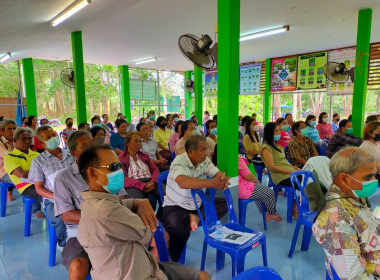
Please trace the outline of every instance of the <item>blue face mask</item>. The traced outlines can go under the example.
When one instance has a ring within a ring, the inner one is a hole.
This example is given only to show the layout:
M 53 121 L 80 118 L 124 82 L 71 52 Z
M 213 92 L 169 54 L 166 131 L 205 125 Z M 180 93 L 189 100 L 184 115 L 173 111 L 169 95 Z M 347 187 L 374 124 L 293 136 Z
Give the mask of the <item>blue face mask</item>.
M 194 129 L 196 132 L 198 128 L 196 125 Z
M 282 130 L 286 131 L 288 129 L 288 125 L 283 125 L 281 126 Z
M 347 128 L 346 132 L 344 133 L 347 135 L 351 135 L 353 132 L 353 128 Z
M 310 125 L 313 127 L 315 127 L 317 122 L 315 121 L 311 121 Z
M 281 136 L 280 134 L 278 135 L 274 135 L 274 141 L 276 141 L 280 140 Z
M 302 135 L 300 136 L 308 136 L 308 132 L 307 128 L 304 128 L 302 129 L 300 134 Z
M 60 141 L 58 137 L 59 136 L 56 136 L 52 138 L 47 141 L 45 141 L 46 148 L 50 150 L 54 150 L 59 147 Z
M 101 127 L 102 129 L 102 124 L 100 123 L 96 124 L 94 124 L 93 127 Z
M 359 181 L 347 174 L 350 178 L 362 184 L 362 189 L 360 190 L 353 190 L 350 188 L 355 196 L 359 198 L 367 198 L 371 196 L 377 191 L 378 187 L 378 180 L 374 180 L 362 182 Z
M 242 125 L 242 121 L 239 121 L 239 125 Z
M 179 119 L 180 118 L 174 118 L 174 122 L 177 122 Z
M 217 128 L 214 128 L 210 130 L 210 134 L 215 135 L 217 135 Z
M 122 169 L 117 170 L 117 171 L 106 174 L 95 168 L 97 171 L 107 176 L 108 181 L 108 185 L 102 185 L 97 179 L 96 181 L 103 186 L 103 187 L 107 192 L 111 194 L 115 194 L 121 190 L 124 186 L 124 174 L 122 170 Z

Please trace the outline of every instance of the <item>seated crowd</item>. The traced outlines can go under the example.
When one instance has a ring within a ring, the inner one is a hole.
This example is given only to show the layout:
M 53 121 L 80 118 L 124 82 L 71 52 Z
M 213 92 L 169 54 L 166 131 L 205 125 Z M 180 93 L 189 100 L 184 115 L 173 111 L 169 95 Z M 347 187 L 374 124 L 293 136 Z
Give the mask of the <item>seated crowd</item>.
M 203 112 L 202 127 L 194 115 L 188 120 L 180 120 L 178 114 L 156 117 L 155 111 L 149 111 L 146 118 L 142 118 L 136 125 L 130 123 L 120 112 L 114 126 L 108 120 L 108 114 L 91 118 L 91 124 L 83 123 L 74 128 L 72 118 L 67 118 L 61 138 L 44 118 L 37 127 L 37 117 L 29 116 L 18 129 L 15 120 L 3 118 L 0 124 L 0 182 L 13 184 L 22 196 L 35 199 L 31 213 L 38 218 L 43 218 L 45 213 L 57 233 L 58 245 L 64 248 L 62 252 L 62 262 L 69 271 L 69 279 L 86 279 L 89 273 L 96 279 L 210 279 L 210 274 L 177 263 L 192 231 L 196 230 L 200 221 L 197 205 L 203 216 L 204 208 L 200 200 L 195 204 L 190 190 L 213 188 L 224 191 L 229 185 L 229 179 L 223 171 L 217 168 L 217 119 L 216 114 L 212 119 L 208 111 Z M 370 115 L 367 119 L 363 139 L 353 135 L 352 122 L 334 113 L 332 124 L 328 122 L 328 113 L 322 112 L 319 116 L 309 115 L 305 121 L 294 121 L 291 114 L 264 125 L 260 124 L 255 113 L 250 116 L 239 116 L 239 141 L 241 145 L 238 161 L 238 198 L 255 200 L 258 210 L 262 214 L 261 202 L 265 208 L 267 221 L 281 222 L 282 218 L 277 211 L 275 194 L 273 189 L 259 181 L 255 173 L 262 168 L 276 185 L 291 187 L 290 174 L 303 168 L 310 159 L 323 153 L 331 159 L 330 167 L 334 182 L 326 195 L 327 201 L 319 213 L 312 230 L 317 240 L 323 245 L 328 261 L 340 276 L 351 279 L 353 275 L 360 277 L 369 274 L 380 275 L 380 269 L 376 265 L 380 257 L 365 245 L 370 242 L 368 232 L 358 226 L 364 224 L 377 236 L 378 222 L 369 210 L 366 199 L 380 180 L 380 121 Z M 166 231 L 167 244 L 171 262 L 160 262 L 153 235 L 160 220 Z M 215 208 L 219 220 L 227 214 L 227 203 L 223 197 L 215 197 Z M 350 240 L 339 248 L 352 250 L 353 261 L 345 265 L 345 251 L 332 249 L 332 243 Z M 159 174 L 169 171 L 162 188 L 164 199 L 162 204 L 158 181 Z M 14 200 L 13 189 L 11 185 L 8 189 L 8 200 Z M 295 199 L 293 205 L 293 218 L 299 218 Z M 361 217 L 360 222 L 353 218 L 356 214 Z M 343 234 L 335 235 L 328 228 Z M 367 262 L 367 268 L 363 267 L 363 262 Z M 356 148 L 345 146 L 361 146 Z

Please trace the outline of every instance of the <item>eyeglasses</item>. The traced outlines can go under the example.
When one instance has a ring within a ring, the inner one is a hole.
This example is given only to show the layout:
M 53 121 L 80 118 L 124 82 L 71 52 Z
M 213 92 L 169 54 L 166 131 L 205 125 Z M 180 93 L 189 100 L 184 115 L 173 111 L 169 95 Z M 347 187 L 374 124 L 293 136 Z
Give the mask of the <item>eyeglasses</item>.
M 97 168 L 101 167 L 103 168 L 107 168 L 112 172 L 114 172 L 118 170 L 122 167 L 122 164 L 119 162 L 113 162 L 115 163 L 111 163 L 110 165 L 97 166 L 93 166 L 91 167 Z

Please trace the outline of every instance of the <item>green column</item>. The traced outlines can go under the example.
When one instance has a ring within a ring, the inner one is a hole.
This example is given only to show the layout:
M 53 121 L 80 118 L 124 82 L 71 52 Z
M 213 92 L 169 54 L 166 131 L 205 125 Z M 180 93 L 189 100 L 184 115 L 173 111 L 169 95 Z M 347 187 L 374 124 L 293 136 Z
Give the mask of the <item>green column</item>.
M 353 102 L 352 111 L 353 133 L 357 136 L 362 136 L 364 123 L 365 105 L 366 101 L 367 85 L 369 66 L 370 37 L 371 35 L 372 9 L 365 9 L 359 11 L 358 21 L 356 53 L 355 76 L 353 96 Z
M 82 35 L 81 31 L 71 33 L 72 44 L 73 60 L 74 73 L 76 102 L 77 120 L 78 124 L 82 123 L 87 122 L 86 104 L 85 87 L 84 71 L 83 52 L 82 39 Z
M 202 92 L 202 69 L 196 66 L 194 68 L 194 100 L 195 106 L 194 110 L 195 112 L 195 116 L 197 116 L 199 121 L 200 120 L 203 119 L 202 104 L 203 99 Z
M 191 92 L 185 92 L 185 104 L 187 105 L 185 109 L 185 118 L 187 119 L 191 117 L 191 114 L 193 110 L 193 103 L 191 95 Z M 191 71 L 185 71 L 185 78 L 191 80 Z
M 23 67 L 23 73 L 25 89 L 26 100 L 27 110 L 27 116 L 34 115 L 34 116 L 38 116 L 37 111 L 37 106 L 35 88 L 35 83 L 34 74 L 33 63 L 32 58 L 22 59 Z
M 129 120 L 127 121 L 131 121 L 130 97 L 130 92 L 129 71 L 129 66 L 125 65 L 120 65 L 122 66 L 119 66 L 120 75 L 121 75 L 120 79 L 121 89 L 121 102 L 122 112 L 125 117 Z
M 240 45 L 239 41 L 240 35 L 240 0 L 218 0 L 218 125 L 218 146 L 217 144 L 218 160 L 217 165 L 219 169 L 227 174 L 228 176 L 233 177 L 238 175 L 238 120 L 239 98 L 239 52 Z
M 271 59 L 269 58 L 270 59 L 266 59 L 266 67 L 265 78 L 266 76 L 265 82 L 265 86 L 264 105 L 264 124 L 265 124 L 271 121 L 272 107 L 271 102 L 272 104 L 272 97 L 270 92 L 271 80 Z

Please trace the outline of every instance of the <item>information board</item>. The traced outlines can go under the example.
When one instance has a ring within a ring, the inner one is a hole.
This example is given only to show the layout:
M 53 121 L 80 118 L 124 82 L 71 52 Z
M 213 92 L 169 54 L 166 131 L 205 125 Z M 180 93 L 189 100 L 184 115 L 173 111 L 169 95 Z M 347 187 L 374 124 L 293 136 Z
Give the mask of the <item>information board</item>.
M 351 47 L 353 48 L 348 48 L 336 50 L 333 50 L 328 53 L 328 61 L 330 62 L 345 63 L 347 69 L 351 69 L 351 68 L 355 67 L 356 53 L 356 47 Z M 335 83 L 327 79 L 327 86 L 329 94 L 352 94 L 353 92 L 354 85 L 350 78 L 344 83 Z
M 204 71 L 202 71 L 202 96 L 205 96 L 205 80 L 206 72 Z M 191 75 L 191 80 L 194 81 L 195 81 L 194 78 L 194 72 L 192 72 Z M 192 93 L 191 96 L 194 97 L 194 93 Z
M 217 95 L 218 89 L 218 75 L 217 70 L 211 70 L 206 72 L 205 81 L 205 95 L 208 96 L 213 95 Z
M 156 99 L 156 92 L 157 94 L 156 87 L 156 82 L 154 81 L 140 80 L 134 79 L 130 79 L 130 99 L 133 100 L 151 101 L 155 101 Z
M 297 90 L 312 89 L 317 89 L 326 88 L 326 78 L 323 72 L 324 66 L 327 62 L 327 52 L 321 52 L 317 53 L 310 54 L 298 56 L 298 71 Z
M 260 92 L 261 69 L 261 63 L 255 63 L 253 64 L 249 64 L 240 66 L 240 95 L 248 95 L 259 94 Z
M 292 91 L 296 90 L 297 70 L 297 57 L 290 57 L 288 58 L 281 58 L 272 60 L 271 71 L 271 91 Z

